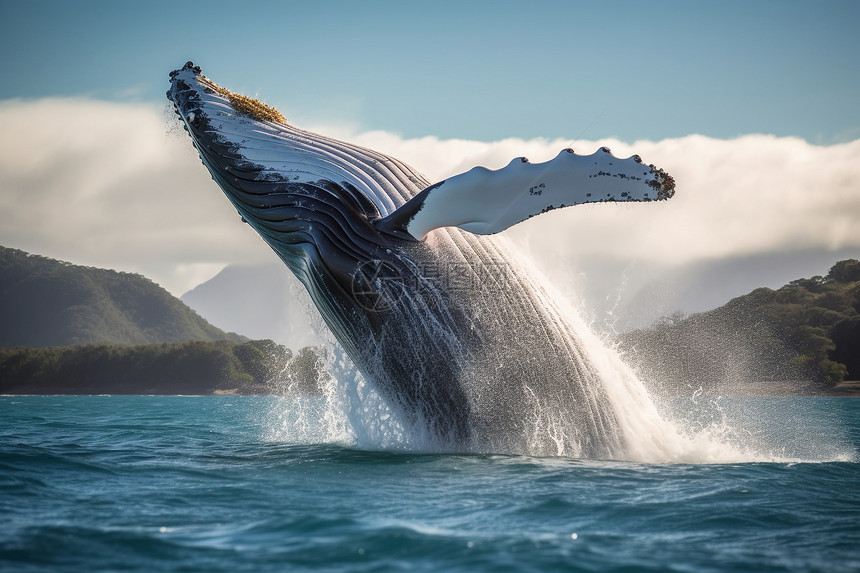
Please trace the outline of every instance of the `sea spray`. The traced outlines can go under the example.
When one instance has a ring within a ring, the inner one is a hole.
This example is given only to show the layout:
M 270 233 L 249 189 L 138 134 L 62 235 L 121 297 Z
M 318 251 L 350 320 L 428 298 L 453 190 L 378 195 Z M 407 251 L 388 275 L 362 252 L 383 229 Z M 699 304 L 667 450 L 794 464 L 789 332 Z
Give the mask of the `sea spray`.
M 356 368 L 338 343 L 329 334 L 326 341 L 328 362 L 324 396 L 299 399 L 289 398 L 274 403 L 269 427 L 271 439 L 297 443 L 324 441 L 365 449 L 432 452 L 440 450 L 428 421 L 410 425 L 404 424 L 402 416 Z M 557 304 L 563 299 L 554 293 L 527 262 L 520 261 L 528 270 L 528 278 L 543 283 L 543 289 L 533 286 L 545 297 L 544 304 L 556 304 L 564 315 L 564 322 L 576 331 L 584 360 L 597 375 L 594 381 L 603 387 L 593 389 L 592 400 L 607 399 L 618 421 L 618 429 L 622 434 L 624 447 L 613 451 L 603 458 L 653 462 L 694 461 L 696 446 L 670 421 L 661 416 L 644 387 L 613 349 L 609 348 L 590 329 L 571 306 Z M 526 380 L 521 401 L 513 411 L 519 417 L 510 424 L 518 429 L 519 437 L 514 440 L 466 444 L 460 450 L 480 453 L 506 453 L 545 456 L 583 457 L 583 448 L 575 431 L 579 422 L 563 403 L 532 389 Z M 499 392 L 512 381 L 496 378 L 485 372 L 486 379 L 469 381 L 475 386 Z M 471 403 L 479 416 L 482 403 L 480 395 Z
M 739 411 L 733 401 L 703 396 L 699 381 L 692 380 L 688 382 L 689 394 L 685 397 L 669 399 L 659 394 L 653 394 L 622 356 L 615 341 L 609 336 L 599 336 L 582 317 L 582 313 L 570 304 L 570 297 L 560 296 L 553 286 L 542 282 L 542 287 L 573 329 L 591 367 L 596 371 L 618 421 L 618 429 L 623 435 L 624 448 L 610 457 L 614 459 L 655 463 L 691 463 L 784 462 L 843 460 L 853 459 L 854 455 L 845 445 L 844 431 L 835 420 L 826 420 L 827 412 L 799 412 L 797 402 L 790 403 L 790 411 L 777 411 L 765 404 L 760 412 Z M 556 440 L 552 424 L 534 429 Z M 538 271 L 529 268 L 529 261 L 519 261 L 531 276 L 540 276 Z M 728 370 L 743 370 L 746 364 L 742 362 L 725 365 Z M 652 350 L 668 355 L 674 349 L 667 347 Z M 804 420 L 803 426 L 796 426 L 798 420 Z M 534 443 L 541 442 L 536 436 Z
M 510 378 L 510 370 L 471 370 L 468 363 L 459 367 L 475 419 L 499 425 L 505 431 L 495 434 L 490 427 L 482 441 L 459 444 L 439 444 L 437 420 L 419 419 L 410 423 L 397 408 L 378 391 L 373 380 L 362 375 L 313 310 L 310 314 L 314 327 L 326 342 L 328 362 L 323 396 L 296 399 L 291 397 L 273 403 L 266 434 L 269 439 L 294 443 L 334 443 L 361 449 L 412 452 L 455 452 L 494 453 L 577 458 L 588 457 L 650 463 L 726 463 L 764 461 L 794 461 L 850 458 L 853 454 L 840 447 L 822 448 L 814 441 L 787 437 L 788 446 L 765 427 L 769 413 L 758 416 L 758 429 L 749 430 L 750 418 L 728 410 L 724 402 L 696 395 L 697 383 L 692 380 L 689 398 L 669 399 L 653 394 L 620 355 L 612 342 L 596 334 L 570 302 L 570 296 L 562 296 L 525 258 L 509 249 L 501 251 L 505 261 L 519 266 L 521 286 L 529 290 L 539 304 L 552 310 L 553 323 L 546 325 L 550 332 L 568 333 L 567 358 L 581 362 L 583 380 L 567 381 L 580 386 L 585 400 L 610 412 L 616 424 L 602 426 L 606 433 L 596 438 L 618 446 L 589 451 L 589 436 L 577 432 L 584 422 L 602 427 L 582 417 L 591 415 L 591 409 L 570 409 L 567 400 L 557 398 L 552 388 L 532 386 L 528 369 L 517 379 Z M 506 359 L 525 361 L 530 358 L 516 342 L 517 330 L 487 330 L 485 337 L 493 346 L 482 350 L 501 365 Z M 426 303 L 426 290 L 408 301 L 411 305 Z M 553 369 L 552 362 L 532 362 L 532 368 Z M 499 402 L 508 419 L 498 423 Z M 772 421 L 777 426 L 782 423 L 776 415 Z M 491 312 L 476 308 L 476 314 Z
M 607 443 L 616 443 L 620 446 L 603 451 L 599 458 L 649 462 L 737 461 L 747 458 L 724 441 L 725 429 L 717 431 L 713 425 L 696 431 L 682 429 L 656 407 L 646 388 L 614 350 L 593 332 L 565 297 L 559 295 L 530 263 L 509 252 L 507 256 L 524 270 L 522 276 L 540 304 L 556 310 L 555 330 L 570 333 L 569 347 L 578 353 L 571 358 L 582 363 L 581 371 L 589 383 L 580 385 L 588 403 L 597 404 L 611 413 L 617 423 L 604 428 L 619 435 L 596 437 Z M 296 443 L 329 442 L 363 449 L 420 452 L 452 451 L 456 448 L 440 448 L 433 419 L 406 423 L 402 413 L 379 393 L 372 380 L 361 374 L 336 340 L 322 329 L 318 319 L 315 324 L 326 343 L 327 365 L 322 396 L 297 399 L 292 397 L 275 402 L 270 417 L 269 432 L 272 439 Z M 583 421 L 577 417 L 591 414 L 587 409 L 570 410 L 566 401 L 555 398 L 552 389 L 533 387 L 528 380 L 505 379 L 505 370 L 474 371 L 463 379 L 475 420 L 485 416 L 506 430 L 475 443 L 459 444 L 455 451 L 533 455 L 540 456 L 588 457 L 586 439 L 592 437 L 577 432 Z M 505 359 L 510 338 L 517 336 L 517 332 L 489 332 L 487 337 L 498 346 L 484 350 L 498 354 L 499 364 Z M 504 413 L 514 419 L 500 421 L 492 418 L 500 400 L 506 402 Z M 510 392 L 520 383 L 523 392 Z M 552 368 L 552 364 L 537 364 L 541 368 Z M 522 352 L 515 345 L 510 352 Z M 513 355 L 514 359 L 522 360 L 527 357 Z M 459 369 L 468 372 L 468 364 Z
M 326 340 L 325 367 L 320 384 L 323 391 L 320 395 L 306 396 L 288 395 L 276 398 L 270 403 L 265 426 L 265 438 L 272 441 L 294 444 L 331 443 L 366 450 L 415 451 L 427 450 L 426 441 L 422 442 L 421 436 L 407 432 L 398 415 L 357 369 L 337 342 L 329 335 Z
M 689 395 L 670 399 L 652 392 L 622 355 L 615 337 L 610 334 L 599 335 L 583 318 L 584 310 L 570 303 L 578 298 L 567 289 L 563 294 L 550 281 L 540 280 L 541 289 L 548 298 L 545 304 L 554 304 L 575 333 L 583 352 L 596 372 L 616 415 L 625 447 L 611 459 L 656 463 L 700 463 L 846 461 L 856 456 L 846 444 L 844 424 L 821 411 L 803 411 L 796 402 L 786 401 L 781 408 L 774 408 L 772 403 L 760 402 L 760 411 L 751 411 L 748 402 L 702 396 L 699 382 L 689 381 Z M 509 253 L 530 277 L 542 277 L 541 271 L 519 253 Z M 546 425 L 542 431 L 554 439 L 552 425 Z M 674 349 L 667 347 L 650 350 L 670 354 Z M 729 369 L 743 368 L 743 364 L 728 364 Z M 739 409 L 738 404 L 748 405 Z
M 828 411 L 826 401 L 805 402 L 790 398 L 726 398 L 702 396 L 691 390 L 690 395 L 672 398 L 653 398 L 641 382 L 610 345 L 591 332 L 585 339 L 617 409 L 627 448 L 611 460 L 653 464 L 697 464 L 845 462 L 856 462 L 857 456 L 846 437 L 845 422 Z M 431 436 L 408 432 L 396 413 L 354 367 L 341 351 L 339 360 L 331 359 L 325 394 L 320 396 L 290 396 L 272 399 L 263 426 L 265 440 L 287 444 L 329 443 L 362 450 L 425 453 L 437 452 Z M 573 458 L 578 457 L 565 441 L 564 429 L 557 424 L 561 412 L 537 401 L 524 405 L 523 431 L 532 450 L 505 453 Z M 472 453 L 500 453 L 473 449 Z M 547 451 L 548 442 L 559 449 Z
M 656 462 L 680 461 L 689 454 L 689 446 L 677 426 L 670 420 L 661 415 L 645 387 L 614 349 L 596 335 L 567 297 L 562 296 L 544 280 L 543 288 L 564 316 L 565 320 L 577 334 L 583 353 L 587 356 L 590 366 L 598 372 L 599 382 L 605 391 L 606 399 L 610 401 L 618 423 L 618 428 L 623 436 L 624 448 L 616 453 L 612 458 L 631 461 Z M 540 276 L 540 272 L 527 261 L 521 260 L 521 264 L 531 276 Z

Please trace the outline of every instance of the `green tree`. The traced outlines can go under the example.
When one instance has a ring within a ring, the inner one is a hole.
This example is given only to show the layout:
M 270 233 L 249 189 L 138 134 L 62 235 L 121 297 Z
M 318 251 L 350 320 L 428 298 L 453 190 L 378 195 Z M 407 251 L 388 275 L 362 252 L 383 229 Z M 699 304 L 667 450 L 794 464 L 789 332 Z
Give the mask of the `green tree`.
M 850 259 L 837 262 L 830 270 L 827 276 L 828 280 L 840 283 L 848 283 L 860 281 L 860 261 Z
M 795 280 L 775 291 L 764 288 L 756 289 L 748 295 L 734 299 L 719 309 L 686 317 L 676 314 L 662 320 L 650 330 L 631 333 L 625 337 L 625 343 L 638 347 L 634 358 L 641 371 L 658 378 L 679 380 L 678 384 L 686 384 L 691 379 L 702 381 L 726 380 L 744 369 L 758 379 L 792 379 L 799 375 L 827 389 L 847 378 L 860 379 L 860 260 L 843 260 L 833 265 L 827 275 Z

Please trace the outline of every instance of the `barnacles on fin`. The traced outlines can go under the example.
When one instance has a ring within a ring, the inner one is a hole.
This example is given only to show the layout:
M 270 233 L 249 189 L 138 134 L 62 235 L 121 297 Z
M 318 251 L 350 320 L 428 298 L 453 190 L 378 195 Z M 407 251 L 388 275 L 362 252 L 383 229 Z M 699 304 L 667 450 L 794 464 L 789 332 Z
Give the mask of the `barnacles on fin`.
M 649 165 L 651 171 L 650 172 L 654 174 L 655 179 L 647 183 L 657 191 L 657 200 L 666 200 L 674 196 L 675 190 L 675 183 L 674 178 L 663 170 L 658 168 L 657 168 L 653 164 Z

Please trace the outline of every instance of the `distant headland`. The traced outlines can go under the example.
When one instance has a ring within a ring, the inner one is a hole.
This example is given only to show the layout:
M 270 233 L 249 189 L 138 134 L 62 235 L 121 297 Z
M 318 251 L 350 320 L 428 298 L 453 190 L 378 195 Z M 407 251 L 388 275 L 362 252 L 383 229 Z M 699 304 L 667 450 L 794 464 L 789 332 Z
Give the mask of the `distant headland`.
M 141 275 L 80 266 L 0 246 L 0 394 L 252 394 L 319 393 L 325 375 L 325 349 L 313 347 L 291 350 L 270 340 L 254 340 L 218 329 L 161 287 Z M 860 384 L 845 381 L 860 380 L 860 261 L 849 259 L 835 263 L 826 276 L 797 279 L 776 290 L 760 288 L 706 313 L 667 316 L 651 327 L 619 335 L 619 349 L 653 391 L 674 394 L 696 390 L 708 393 L 769 395 L 792 393 L 840 395 L 860 395 Z
M 322 349 L 307 347 L 296 352 L 268 340 L 253 341 L 215 327 L 160 286 L 140 275 L 80 266 L 0 246 L 0 394 L 273 394 L 318 392 L 323 360 Z

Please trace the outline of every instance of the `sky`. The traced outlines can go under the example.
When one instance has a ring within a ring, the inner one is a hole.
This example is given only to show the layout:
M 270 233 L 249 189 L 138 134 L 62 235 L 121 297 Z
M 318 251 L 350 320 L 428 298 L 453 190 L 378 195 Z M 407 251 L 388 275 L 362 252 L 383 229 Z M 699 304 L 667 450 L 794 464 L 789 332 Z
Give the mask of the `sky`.
M 216 1 L 187 5 L 177 2 L 14 2 L 3 0 L 0 39 L 3 44 L 1 99 L 73 96 L 123 102 L 160 102 L 164 97 L 166 73 L 191 59 L 239 93 L 258 95 L 302 124 L 347 123 L 359 131 L 381 129 L 411 138 L 428 135 L 489 141 L 508 137 L 535 138 L 615 137 L 627 141 L 676 137 L 697 133 L 725 139 L 754 132 L 799 137 L 814 143 L 842 142 L 860 137 L 860 74 L 858 70 L 860 7 L 857 2 L 771 0 L 703 2 L 450 1 L 418 2 L 286 1 L 241 3 Z
M 860 256 L 860 3 L 852 1 L 588 2 L 204 2 L 1 2 L 0 13 L 0 244 L 77 263 L 142 273 L 179 295 L 232 263 L 270 261 L 272 254 L 238 219 L 207 174 L 165 102 L 169 73 L 191 59 L 219 84 L 274 106 L 296 125 L 378 149 L 410 163 L 434 181 L 481 164 L 496 169 L 518 155 L 545 161 L 569 145 L 584 155 L 607 143 L 619 157 L 636 153 L 672 173 L 678 184 L 676 198 L 662 205 L 586 206 L 549 214 L 504 232 L 540 265 L 555 269 L 591 269 L 594 285 L 617 291 L 619 281 L 647 282 L 710 261 L 731 271 L 727 261 L 766 257 L 786 262 L 794 252 L 831 264 L 846 255 Z

